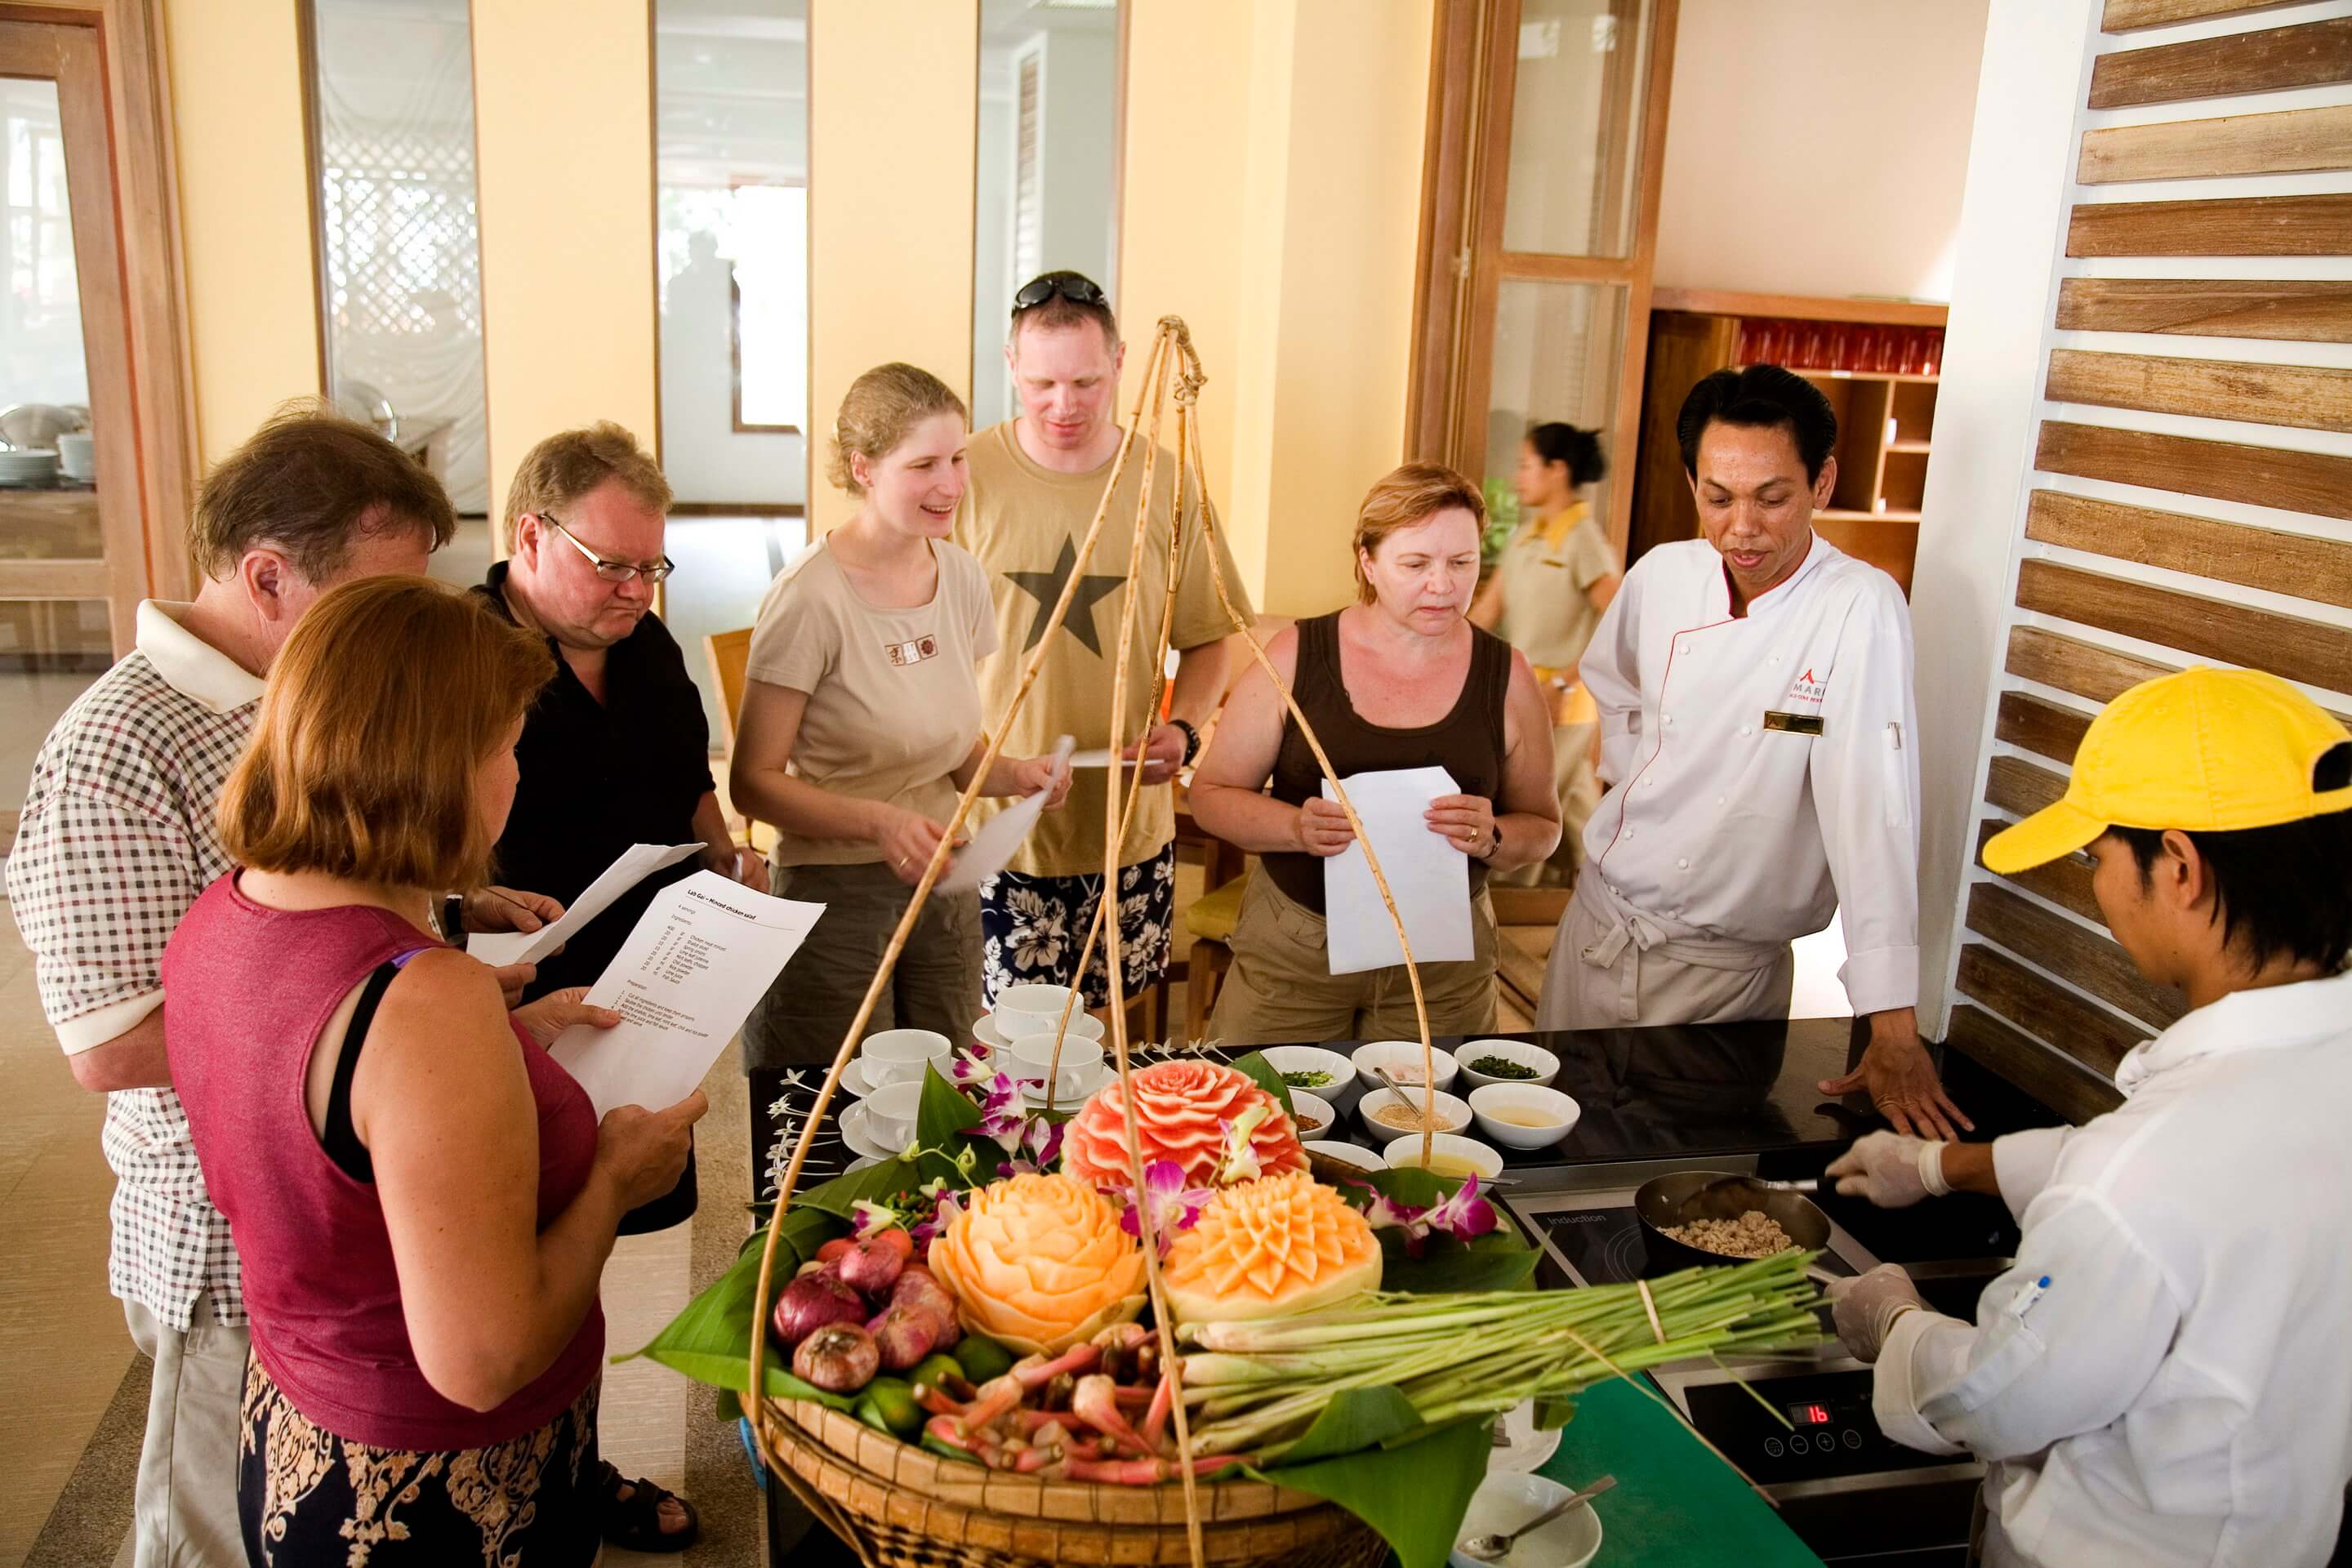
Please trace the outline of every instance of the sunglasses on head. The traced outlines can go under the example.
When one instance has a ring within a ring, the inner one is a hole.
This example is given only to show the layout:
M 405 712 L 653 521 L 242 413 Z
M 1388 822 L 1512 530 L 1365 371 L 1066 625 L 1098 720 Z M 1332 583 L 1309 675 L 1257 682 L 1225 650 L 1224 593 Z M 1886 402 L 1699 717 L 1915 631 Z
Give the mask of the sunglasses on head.
M 1062 272 L 1043 275 L 1025 285 L 1014 296 L 1013 314 L 1016 316 L 1024 311 L 1043 305 L 1057 296 L 1081 306 L 1108 306 L 1108 297 L 1101 288 L 1081 274 Z

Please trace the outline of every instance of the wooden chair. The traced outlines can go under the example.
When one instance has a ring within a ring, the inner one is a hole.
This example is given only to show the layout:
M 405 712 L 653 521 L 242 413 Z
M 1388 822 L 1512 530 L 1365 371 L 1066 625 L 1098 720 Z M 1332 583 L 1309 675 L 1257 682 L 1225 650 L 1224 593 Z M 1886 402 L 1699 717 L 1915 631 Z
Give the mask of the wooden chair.
M 707 635 L 703 639 L 708 667 L 720 698 L 721 726 L 726 755 L 730 763 L 745 688 L 752 629 L 748 627 Z M 772 848 L 776 837 L 773 829 L 753 820 L 745 813 L 736 811 L 730 821 L 742 823 L 741 842 L 764 854 Z

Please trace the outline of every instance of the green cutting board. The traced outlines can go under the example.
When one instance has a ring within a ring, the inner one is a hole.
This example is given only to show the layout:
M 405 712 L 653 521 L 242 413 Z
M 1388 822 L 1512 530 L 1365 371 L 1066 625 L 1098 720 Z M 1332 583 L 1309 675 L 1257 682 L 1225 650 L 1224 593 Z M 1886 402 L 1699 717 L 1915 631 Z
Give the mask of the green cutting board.
M 1728 1466 L 1700 1443 L 1673 1414 L 1623 1382 L 1612 1381 L 1591 1388 L 1577 1398 L 1575 1416 L 1561 1432 L 1561 1447 L 1538 1473 L 1573 1488 L 1588 1484 L 1605 1474 L 1616 1477 L 1617 1486 L 1593 1502 L 1603 1524 L 1603 1542 L 1592 1568 L 1821 1568 L 1821 1561 Z

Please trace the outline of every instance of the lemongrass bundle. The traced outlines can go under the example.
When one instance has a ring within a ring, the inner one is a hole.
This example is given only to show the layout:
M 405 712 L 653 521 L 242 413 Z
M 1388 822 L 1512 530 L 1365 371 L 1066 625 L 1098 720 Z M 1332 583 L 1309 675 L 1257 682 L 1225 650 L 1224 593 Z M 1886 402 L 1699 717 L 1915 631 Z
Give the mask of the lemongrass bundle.
M 1183 1325 L 1183 1396 L 1195 1415 L 1192 1447 L 1197 1455 L 1255 1452 L 1262 1462 L 1277 1460 L 1341 1391 L 1392 1384 L 1429 1424 L 1507 1410 L 1525 1400 L 1570 1396 L 1600 1381 L 1673 1361 L 1725 1353 L 1787 1350 L 1821 1342 L 1817 1292 L 1803 1272 L 1812 1254 L 1793 1251 L 1737 1266 L 1694 1268 L 1645 1283 L 1622 1284 L 1541 1292 L 1510 1291 L 1450 1295 L 1370 1294 L 1336 1309 L 1286 1319 Z

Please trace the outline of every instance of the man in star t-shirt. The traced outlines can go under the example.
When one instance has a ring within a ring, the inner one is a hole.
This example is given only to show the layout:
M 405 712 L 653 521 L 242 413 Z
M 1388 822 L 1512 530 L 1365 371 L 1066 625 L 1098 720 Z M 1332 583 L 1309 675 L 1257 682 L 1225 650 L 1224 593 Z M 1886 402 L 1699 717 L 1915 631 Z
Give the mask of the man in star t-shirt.
M 1154 471 L 1150 522 L 1141 560 L 1129 559 L 1145 451 L 1132 450 L 1091 558 L 1080 571 L 1076 552 L 1100 502 L 1122 436 L 1114 411 L 1124 348 L 1106 294 L 1079 273 L 1051 272 L 1016 294 L 1006 353 L 1023 413 L 972 437 L 969 448 L 970 491 L 952 536 L 987 568 L 998 621 L 999 651 L 979 667 L 984 714 L 999 724 L 1065 588 L 1076 579 L 1070 612 L 1048 647 L 1037 682 L 1003 736 L 1007 754 L 1044 754 L 1066 733 L 1084 751 L 1108 745 L 1118 629 L 1129 583 L 1138 595 L 1121 730 L 1130 758 L 1142 736 L 1144 788 L 1118 854 L 1123 994 L 1132 997 L 1165 972 L 1173 924 L 1173 807 L 1170 782 L 1198 751 L 1200 731 L 1225 688 L 1224 637 L 1235 628 L 1215 595 L 1204 532 L 1196 513 L 1183 518 L 1171 645 L 1179 652 L 1168 721 L 1158 722 L 1152 654 L 1168 584 L 1167 537 L 1176 477 L 1174 455 L 1162 449 Z M 1106 795 L 1112 770 L 1079 769 L 1065 809 L 1040 819 L 1007 871 L 982 884 L 984 985 L 991 1005 L 1004 985 L 1027 983 L 1081 984 L 1089 1008 L 1107 1005 L 1109 984 L 1099 938 L 1082 983 L 1074 972 L 1102 889 Z M 1219 544 L 1218 564 L 1238 610 L 1254 618 L 1231 556 Z M 1001 804 L 980 802 L 973 825 Z

